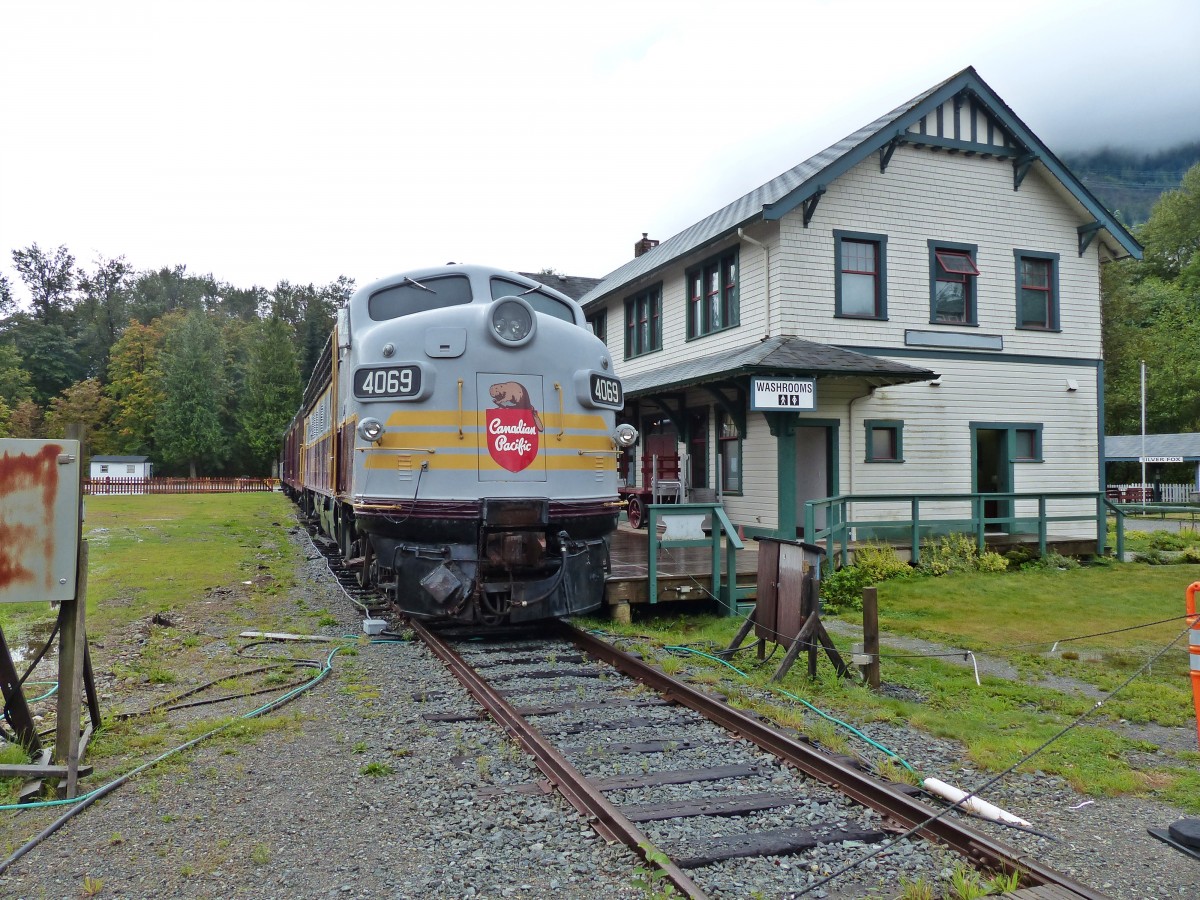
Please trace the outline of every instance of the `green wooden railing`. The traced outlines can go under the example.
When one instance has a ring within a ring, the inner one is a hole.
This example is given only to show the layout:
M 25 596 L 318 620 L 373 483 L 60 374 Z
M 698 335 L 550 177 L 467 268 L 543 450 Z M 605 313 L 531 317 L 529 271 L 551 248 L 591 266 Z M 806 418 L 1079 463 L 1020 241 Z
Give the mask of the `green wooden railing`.
M 658 603 L 658 557 L 661 548 L 706 546 L 711 548 L 711 590 L 725 616 L 736 613 L 738 595 L 736 585 L 736 551 L 745 547 L 721 504 L 711 503 L 691 503 L 687 504 L 650 504 L 646 507 L 648 515 L 648 599 L 651 604 Z M 669 519 L 687 519 L 692 527 L 682 533 L 689 536 L 673 537 L 671 527 L 660 537 L 658 528 L 660 523 Z M 710 534 L 705 536 L 700 526 L 705 516 L 709 516 L 711 524 Z M 721 580 L 722 554 L 721 538 L 725 539 L 724 557 L 727 579 Z
M 1049 524 L 1060 522 L 1092 522 L 1096 527 L 1097 554 L 1104 554 L 1107 544 L 1107 516 L 1110 511 L 1116 515 L 1116 551 L 1119 559 L 1124 555 L 1124 511 L 1105 498 L 1104 492 L 1028 492 L 947 494 L 860 494 L 836 496 L 805 502 L 804 540 L 814 543 L 824 541 L 827 548 L 826 559 L 831 566 L 837 550 L 842 565 L 847 563 L 852 531 L 857 539 L 910 544 L 913 564 L 920 564 L 920 539 L 956 532 L 974 535 L 979 549 L 984 550 L 989 525 L 997 525 L 1007 533 L 1032 535 L 1036 531 L 1039 553 L 1046 554 Z M 1072 503 L 1078 507 L 1085 500 L 1094 505 L 1094 511 L 1051 514 L 1060 503 Z M 892 518 L 864 516 L 871 506 L 890 505 Z M 988 502 L 996 502 L 1000 508 L 997 515 L 984 515 Z M 825 527 L 818 529 L 815 524 L 821 512 L 825 513 Z M 899 518 L 897 507 L 907 507 L 907 518 Z M 943 507 L 934 515 L 927 511 L 934 503 Z M 947 514 L 946 506 L 960 510 L 962 514 Z M 1023 511 L 1014 511 L 1019 503 Z

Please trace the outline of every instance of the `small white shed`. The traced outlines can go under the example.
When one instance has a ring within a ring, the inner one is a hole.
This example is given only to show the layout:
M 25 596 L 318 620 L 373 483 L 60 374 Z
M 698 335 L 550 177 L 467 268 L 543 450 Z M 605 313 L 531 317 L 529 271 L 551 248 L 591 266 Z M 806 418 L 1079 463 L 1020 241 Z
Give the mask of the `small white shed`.
M 95 479 L 110 478 L 114 479 L 139 478 L 150 478 L 152 474 L 152 465 L 147 456 L 92 456 L 90 463 L 90 478 Z

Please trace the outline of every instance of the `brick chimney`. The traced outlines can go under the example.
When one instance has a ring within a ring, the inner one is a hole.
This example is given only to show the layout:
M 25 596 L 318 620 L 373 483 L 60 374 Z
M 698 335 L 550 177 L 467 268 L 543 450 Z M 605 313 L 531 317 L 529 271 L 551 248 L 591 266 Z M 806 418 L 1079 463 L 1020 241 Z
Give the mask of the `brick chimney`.
M 648 238 L 648 233 L 643 232 L 640 240 L 635 243 L 634 248 L 635 258 L 637 258 L 659 245 L 660 241 Z

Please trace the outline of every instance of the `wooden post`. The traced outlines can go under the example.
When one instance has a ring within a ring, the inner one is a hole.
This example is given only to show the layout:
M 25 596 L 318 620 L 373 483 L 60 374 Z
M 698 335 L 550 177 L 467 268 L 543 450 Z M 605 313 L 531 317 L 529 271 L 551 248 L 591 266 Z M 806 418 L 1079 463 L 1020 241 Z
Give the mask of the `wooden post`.
M 863 589 L 863 652 L 870 660 L 860 667 L 864 677 L 871 688 L 877 690 L 880 686 L 880 673 L 877 587 L 868 587 Z
M 32 755 L 41 750 L 40 739 L 20 683 L 20 677 L 12 660 L 2 629 L 0 627 L 0 689 L 2 689 L 4 704 L 10 724 L 19 743 Z
M 81 540 L 79 552 L 75 599 L 63 603 L 59 650 L 59 690 L 57 712 L 55 761 L 69 767 L 66 798 L 75 797 L 78 771 L 84 659 L 86 646 L 85 616 L 88 555 L 88 543 Z
M 59 646 L 59 690 L 56 715 L 55 761 L 68 767 L 65 796 L 69 799 L 76 795 L 80 752 L 80 723 L 84 674 L 87 652 L 85 621 L 88 560 L 88 542 L 82 539 L 82 502 L 83 459 L 87 453 L 84 430 L 80 424 L 69 424 L 66 430 L 67 439 L 79 441 L 80 464 L 79 468 L 80 528 L 74 597 L 62 603 Z

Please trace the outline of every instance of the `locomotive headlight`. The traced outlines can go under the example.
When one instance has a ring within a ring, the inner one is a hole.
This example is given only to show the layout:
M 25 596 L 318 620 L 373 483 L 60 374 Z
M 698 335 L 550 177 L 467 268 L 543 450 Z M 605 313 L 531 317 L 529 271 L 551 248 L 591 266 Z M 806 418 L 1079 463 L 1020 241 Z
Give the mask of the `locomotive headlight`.
M 512 346 L 519 346 L 525 344 L 532 338 L 535 321 L 533 309 L 526 301 L 514 296 L 502 297 L 494 303 L 490 312 L 491 333 L 499 342 Z
M 637 442 L 639 435 L 637 429 L 629 423 L 624 423 L 617 426 L 613 434 L 613 440 L 618 448 L 623 449 L 630 447 Z
M 384 429 L 383 423 L 375 418 L 369 417 L 360 421 L 357 427 L 358 435 L 365 441 L 369 443 L 376 443 L 382 436 Z

